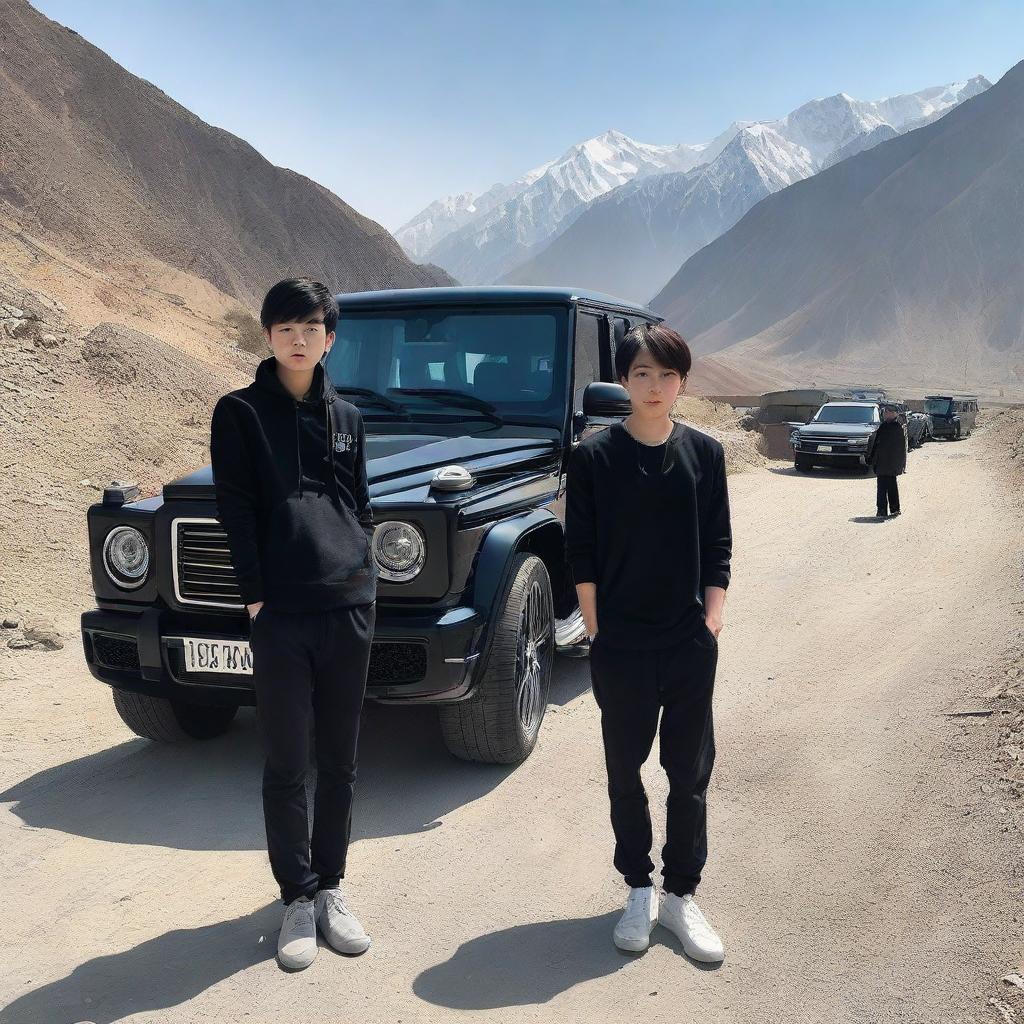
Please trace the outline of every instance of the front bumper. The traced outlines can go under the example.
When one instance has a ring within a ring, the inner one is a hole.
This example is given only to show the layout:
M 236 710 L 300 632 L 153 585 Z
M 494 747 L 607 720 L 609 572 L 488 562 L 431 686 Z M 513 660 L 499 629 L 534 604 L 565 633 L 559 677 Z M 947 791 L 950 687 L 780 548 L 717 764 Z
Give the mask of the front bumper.
M 852 446 L 838 442 L 832 445 L 832 452 L 821 452 L 817 450 L 818 442 L 804 442 L 793 445 L 794 455 L 798 455 L 813 459 L 816 464 L 846 466 L 865 465 L 866 446 Z
M 255 705 L 252 675 L 188 672 L 185 667 L 184 637 L 249 642 L 249 625 L 247 616 L 211 614 L 182 614 L 158 607 L 139 609 L 121 606 L 86 611 L 80 620 L 85 658 L 92 675 L 109 685 L 134 692 L 207 705 Z M 378 603 L 368 676 L 366 699 L 387 703 L 453 703 L 472 696 L 485 622 L 474 609 L 463 607 L 413 615 L 385 609 Z

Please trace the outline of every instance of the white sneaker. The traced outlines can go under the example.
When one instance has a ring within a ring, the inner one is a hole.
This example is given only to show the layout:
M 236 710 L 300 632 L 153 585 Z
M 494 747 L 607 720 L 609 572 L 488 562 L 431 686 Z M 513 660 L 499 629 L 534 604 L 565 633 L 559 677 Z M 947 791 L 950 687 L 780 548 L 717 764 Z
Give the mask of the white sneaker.
M 318 951 L 314 913 L 314 903 L 306 897 L 301 897 L 286 906 L 278 943 L 278 959 L 282 966 L 295 970 L 308 967 L 316 957 Z
M 696 960 L 708 963 L 722 962 L 725 955 L 722 940 L 712 928 L 691 895 L 678 896 L 667 892 L 662 897 L 658 917 L 659 923 L 675 934 L 681 942 L 687 955 Z
M 318 891 L 315 898 L 316 918 L 322 933 L 331 946 L 340 953 L 351 956 L 362 954 L 369 948 L 372 941 L 360 923 L 347 907 L 339 888 Z
M 653 886 L 641 888 L 631 888 L 624 911 L 613 932 L 613 941 L 619 949 L 631 952 L 642 952 L 648 948 L 650 934 L 657 919 L 657 906 L 656 891 Z

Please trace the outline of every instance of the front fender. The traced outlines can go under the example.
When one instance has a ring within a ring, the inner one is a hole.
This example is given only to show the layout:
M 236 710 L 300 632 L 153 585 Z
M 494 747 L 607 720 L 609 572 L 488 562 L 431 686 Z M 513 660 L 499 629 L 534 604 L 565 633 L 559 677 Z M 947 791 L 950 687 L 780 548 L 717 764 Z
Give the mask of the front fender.
M 488 638 L 491 631 L 494 603 L 507 584 L 514 556 L 529 535 L 538 530 L 555 525 L 561 531 L 561 523 L 549 509 L 540 508 L 500 521 L 490 529 L 483 540 L 473 575 L 472 588 L 472 605 L 488 624 Z

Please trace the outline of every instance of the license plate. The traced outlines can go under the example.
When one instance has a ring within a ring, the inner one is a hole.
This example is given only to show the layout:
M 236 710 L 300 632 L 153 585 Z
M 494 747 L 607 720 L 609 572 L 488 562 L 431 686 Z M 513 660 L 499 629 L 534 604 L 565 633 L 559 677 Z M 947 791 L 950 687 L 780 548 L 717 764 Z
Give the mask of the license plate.
M 818 452 L 832 452 L 832 445 L 824 445 L 820 444 L 816 447 Z
M 252 674 L 252 655 L 249 643 L 245 641 L 231 641 L 195 638 L 184 638 L 185 670 L 193 673 Z

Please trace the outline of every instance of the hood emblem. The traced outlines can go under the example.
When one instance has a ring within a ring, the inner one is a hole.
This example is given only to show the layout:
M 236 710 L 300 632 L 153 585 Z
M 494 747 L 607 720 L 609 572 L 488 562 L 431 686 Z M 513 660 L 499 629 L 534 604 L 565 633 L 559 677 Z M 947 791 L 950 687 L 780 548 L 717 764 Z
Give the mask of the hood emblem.
M 476 481 L 473 475 L 464 467 L 460 465 L 447 465 L 436 470 L 431 481 L 432 489 L 443 491 L 462 491 L 473 487 Z

